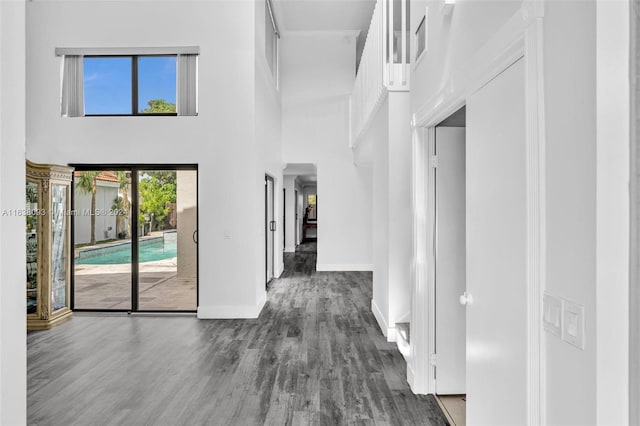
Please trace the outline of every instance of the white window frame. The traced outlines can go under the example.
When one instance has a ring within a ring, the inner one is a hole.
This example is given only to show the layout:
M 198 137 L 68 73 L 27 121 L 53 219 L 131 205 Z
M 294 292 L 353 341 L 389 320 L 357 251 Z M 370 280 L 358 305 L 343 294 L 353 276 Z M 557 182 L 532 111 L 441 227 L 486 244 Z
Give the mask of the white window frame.
M 416 66 L 420 63 L 423 58 L 428 50 L 428 7 L 425 8 L 425 13 L 423 17 L 418 24 L 418 25 L 414 34 L 415 46 L 415 62 Z M 423 43 L 424 47 L 422 51 L 418 53 L 418 47 L 420 43 L 420 29 L 424 26 L 424 34 Z
M 274 36 L 275 34 L 275 39 L 267 40 L 267 28 L 265 28 L 265 50 L 264 50 L 266 61 L 275 80 L 276 89 L 279 87 L 279 44 L 280 34 L 271 2 L 271 0 L 265 0 L 265 12 L 271 23 Z M 274 44 L 273 49 L 274 49 L 273 66 L 270 65 L 270 60 L 267 56 L 267 43 L 271 42 Z
M 84 117 L 84 83 L 83 60 L 85 56 L 176 56 L 176 100 L 177 116 L 198 116 L 198 58 L 200 51 L 199 46 L 185 46 L 181 47 L 143 47 L 139 48 L 131 47 L 120 48 L 106 47 L 82 48 L 55 48 L 56 56 L 62 57 L 62 71 L 60 100 L 61 106 L 61 116 L 66 117 Z M 122 116 L 139 116 L 151 114 L 137 114 L 133 113 Z

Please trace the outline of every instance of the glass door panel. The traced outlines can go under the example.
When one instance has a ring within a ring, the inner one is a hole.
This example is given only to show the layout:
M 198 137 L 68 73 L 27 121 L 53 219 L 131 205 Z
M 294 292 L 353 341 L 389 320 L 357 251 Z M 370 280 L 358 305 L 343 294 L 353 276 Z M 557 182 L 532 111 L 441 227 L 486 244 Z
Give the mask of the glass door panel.
M 74 228 L 74 309 L 105 310 L 130 310 L 132 306 L 131 295 L 132 279 L 131 256 L 132 252 L 131 229 L 132 220 L 131 211 L 131 172 L 123 170 L 82 170 L 74 172 Z
M 26 272 L 27 280 L 27 288 L 26 292 L 27 302 L 27 314 L 36 314 L 37 310 L 38 292 L 38 246 L 37 235 L 39 211 L 38 188 L 38 184 L 26 181 L 26 261 L 27 268 Z
M 51 309 L 53 312 L 67 306 L 67 271 L 66 264 L 67 252 L 66 239 L 68 230 L 67 227 L 67 185 L 53 184 L 51 188 L 51 218 L 52 222 L 51 235 L 52 240 L 51 251 Z
M 140 170 L 138 174 L 139 207 L 138 212 L 138 309 L 142 311 L 194 311 L 197 306 L 197 170 Z

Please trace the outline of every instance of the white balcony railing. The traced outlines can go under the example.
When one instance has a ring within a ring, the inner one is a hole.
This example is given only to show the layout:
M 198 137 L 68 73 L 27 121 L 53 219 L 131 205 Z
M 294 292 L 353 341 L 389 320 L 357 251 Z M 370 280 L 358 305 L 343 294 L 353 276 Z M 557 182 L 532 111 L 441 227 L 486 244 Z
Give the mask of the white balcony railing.
M 351 115 L 352 147 L 356 146 L 359 138 L 369 126 L 387 91 L 405 91 L 409 89 L 409 0 L 378 0 L 375 6 L 358 70 L 351 99 Z

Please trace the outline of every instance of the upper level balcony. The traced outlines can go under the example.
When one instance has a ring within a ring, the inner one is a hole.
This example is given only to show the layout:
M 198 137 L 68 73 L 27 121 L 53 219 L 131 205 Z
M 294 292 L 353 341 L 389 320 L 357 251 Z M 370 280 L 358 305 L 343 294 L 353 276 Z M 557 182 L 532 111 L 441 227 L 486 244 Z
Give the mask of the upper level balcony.
M 410 79 L 409 0 L 378 0 L 374 9 L 351 98 L 351 147 L 357 146 L 359 139 L 367 129 L 381 103 L 388 91 L 408 91 L 410 87 Z

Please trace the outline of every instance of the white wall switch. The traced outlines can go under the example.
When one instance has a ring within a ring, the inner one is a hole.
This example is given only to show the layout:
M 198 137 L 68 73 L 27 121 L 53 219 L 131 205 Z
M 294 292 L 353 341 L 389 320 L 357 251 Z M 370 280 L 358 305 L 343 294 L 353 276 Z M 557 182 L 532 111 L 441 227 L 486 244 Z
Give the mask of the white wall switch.
M 562 339 L 568 343 L 584 351 L 585 341 L 584 318 L 584 306 L 566 300 L 564 301 L 563 318 Z
M 545 293 L 543 297 L 543 326 L 545 330 L 551 334 L 561 337 L 562 333 L 562 322 L 563 300 Z

